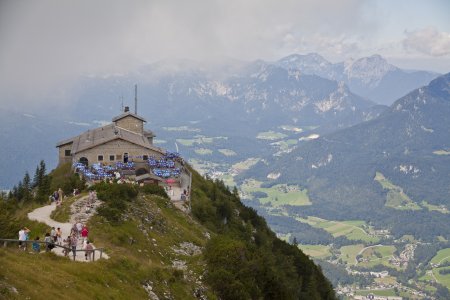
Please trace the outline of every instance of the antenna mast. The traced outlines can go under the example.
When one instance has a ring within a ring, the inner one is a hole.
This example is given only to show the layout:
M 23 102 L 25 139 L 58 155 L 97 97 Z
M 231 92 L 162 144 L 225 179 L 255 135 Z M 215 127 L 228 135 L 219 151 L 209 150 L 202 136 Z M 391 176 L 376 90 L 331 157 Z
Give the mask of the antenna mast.
M 135 84 L 135 113 L 137 116 L 137 84 Z

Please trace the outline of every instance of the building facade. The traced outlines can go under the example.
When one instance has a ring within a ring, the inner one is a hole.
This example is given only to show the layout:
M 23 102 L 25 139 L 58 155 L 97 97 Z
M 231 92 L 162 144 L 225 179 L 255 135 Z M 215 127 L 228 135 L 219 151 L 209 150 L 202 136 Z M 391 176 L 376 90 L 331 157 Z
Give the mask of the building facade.
M 165 155 L 166 150 L 153 145 L 154 133 L 144 129 L 145 119 L 130 112 L 126 106 L 124 113 L 112 119 L 112 123 L 105 126 L 89 130 L 79 135 L 66 140 L 60 141 L 56 146 L 59 152 L 59 164 L 67 163 L 69 162 L 73 164 L 79 162 L 89 166 L 95 163 L 101 163 L 104 165 L 112 165 L 118 162 L 126 163 L 132 161 L 138 164 L 141 163 L 145 164 L 150 155 L 158 159 Z

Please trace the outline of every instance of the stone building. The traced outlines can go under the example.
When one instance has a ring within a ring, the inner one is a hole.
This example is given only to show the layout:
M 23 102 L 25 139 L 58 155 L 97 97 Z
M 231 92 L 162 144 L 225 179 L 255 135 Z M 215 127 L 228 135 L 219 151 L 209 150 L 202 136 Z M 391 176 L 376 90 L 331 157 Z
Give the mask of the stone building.
M 167 151 L 153 145 L 153 139 L 155 136 L 152 132 L 144 129 L 145 119 L 129 111 L 128 107 L 125 107 L 124 113 L 112 119 L 112 123 L 105 126 L 89 130 L 79 135 L 66 140 L 60 141 L 56 146 L 59 151 L 59 164 L 70 162 L 71 164 L 79 162 L 89 166 L 95 163 L 101 163 L 104 165 L 112 165 L 118 162 L 126 163 L 130 161 L 145 166 L 149 155 L 160 159 Z

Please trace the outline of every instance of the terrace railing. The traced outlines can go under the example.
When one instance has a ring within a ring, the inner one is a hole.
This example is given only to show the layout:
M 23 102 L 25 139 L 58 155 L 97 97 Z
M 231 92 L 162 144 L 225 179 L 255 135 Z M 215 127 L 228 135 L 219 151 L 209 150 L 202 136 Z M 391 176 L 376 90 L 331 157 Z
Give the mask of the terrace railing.
M 72 248 L 63 246 L 55 243 L 50 243 L 43 241 L 29 240 L 21 241 L 17 239 L 0 239 L 0 243 L 3 243 L 3 247 L 7 247 L 9 242 L 10 243 L 15 243 L 19 244 L 20 242 L 25 243 L 25 248 L 26 250 L 29 243 L 34 243 L 45 244 L 46 247 L 49 244 L 55 245 L 53 246 L 61 248 L 69 253 L 72 252 L 72 256 L 74 261 L 76 260 L 76 253 L 79 252 L 91 252 L 92 254 L 92 261 L 95 261 L 95 253 L 99 251 L 99 259 L 101 259 L 103 254 L 104 248 L 98 248 L 90 250 L 82 249 L 77 249 L 73 250 Z

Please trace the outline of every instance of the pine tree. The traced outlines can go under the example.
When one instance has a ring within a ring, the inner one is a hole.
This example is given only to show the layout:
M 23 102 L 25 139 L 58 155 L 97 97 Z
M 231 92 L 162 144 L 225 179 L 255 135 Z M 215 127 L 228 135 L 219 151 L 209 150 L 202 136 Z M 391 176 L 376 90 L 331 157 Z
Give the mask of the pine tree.
M 29 201 L 33 199 L 31 191 L 32 189 L 32 185 L 30 176 L 28 172 L 26 172 L 24 176 L 22 184 L 23 194 L 23 200 L 25 201 Z
M 39 186 L 41 180 L 40 179 L 39 174 L 40 170 L 39 166 L 37 166 L 35 172 L 34 176 L 33 177 L 33 181 L 32 188 L 34 188 L 38 187 L 38 184 Z
M 43 203 L 47 200 L 50 194 L 51 182 L 51 177 L 48 175 L 44 175 L 39 186 L 38 185 L 36 196 L 36 201 Z
M 43 178 L 46 174 L 46 166 L 44 160 L 42 160 L 40 161 L 39 170 L 39 177 L 42 181 Z
M 19 182 L 16 189 L 16 196 L 15 194 L 16 199 L 20 201 L 21 200 L 22 200 L 24 193 L 24 191 L 22 181 L 19 181 Z
M 42 182 L 44 175 L 45 177 L 46 170 L 46 166 L 44 160 L 41 160 L 39 165 L 36 168 L 36 169 L 33 181 L 33 187 L 39 187 Z

